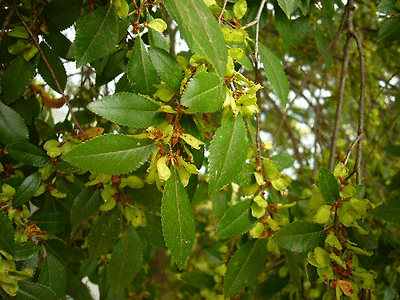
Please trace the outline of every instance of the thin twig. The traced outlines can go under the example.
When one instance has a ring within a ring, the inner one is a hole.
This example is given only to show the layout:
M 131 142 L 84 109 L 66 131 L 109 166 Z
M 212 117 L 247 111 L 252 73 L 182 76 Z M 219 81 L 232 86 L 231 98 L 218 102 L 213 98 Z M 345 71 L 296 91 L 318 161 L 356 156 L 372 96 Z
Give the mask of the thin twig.
M 69 101 L 65 96 L 64 92 L 52 67 L 46 57 L 39 43 L 38 39 L 33 33 L 28 25 L 22 16 L 19 12 L 16 6 L 16 1 L 14 0 L 14 9 L 16 14 L 21 21 L 24 27 L 27 31 L 29 35 L 32 39 L 42 58 L 49 70 L 56 84 L 59 93 L 61 94 L 65 101 L 68 107 L 76 127 L 77 127 L 84 136 L 85 138 L 87 137 L 84 131 L 73 112 L 73 108 Z
M 360 96 L 359 113 L 358 136 L 362 137 L 364 133 L 365 108 L 366 81 L 365 68 L 365 56 L 363 48 L 361 39 L 355 31 L 353 36 L 357 44 L 359 54 L 360 58 Z M 355 170 L 356 168 L 356 181 L 358 185 L 362 184 L 362 169 L 363 147 L 362 138 L 358 143 Z
M 4 20 L 2 28 L 0 34 L 0 45 L 1 45 L 5 35 L 7 27 L 14 13 L 14 9 L 11 9 L 9 13 Z
M 224 11 L 225 13 L 226 7 L 228 0 L 225 0 L 223 4 L 223 6 L 220 14 L 218 19 L 219 25 L 221 25 L 223 16 Z
M 357 144 L 361 141 L 363 134 L 362 132 L 361 135 L 360 133 L 352 144 L 347 154 L 343 163 L 346 167 L 347 166 L 349 159 L 352 153 L 352 152 Z
M 295 96 L 290 102 L 284 113 L 283 118 L 280 123 L 274 135 L 274 140 L 279 135 L 285 120 L 294 103 L 294 101 L 298 98 L 302 91 L 308 83 L 311 77 L 317 68 L 323 61 L 326 56 L 329 52 L 336 44 L 340 36 L 345 29 L 345 22 L 347 19 L 348 11 L 347 8 L 344 12 L 339 28 L 335 36 L 331 42 L 320 56 L 317 61 L 313 66 L 311 70 L 309 71 L 304 79 L 301 84 Z

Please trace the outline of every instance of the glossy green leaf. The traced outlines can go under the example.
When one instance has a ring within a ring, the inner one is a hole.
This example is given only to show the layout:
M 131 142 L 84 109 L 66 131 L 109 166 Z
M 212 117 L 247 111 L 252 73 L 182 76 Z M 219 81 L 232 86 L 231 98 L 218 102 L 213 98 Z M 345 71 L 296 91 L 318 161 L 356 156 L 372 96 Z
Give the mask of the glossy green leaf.
M 257 277 L 264 269 L 266 261 L 266 239 L 251 239 L 237 251 L 228 264 L 224 284 L 224 293 L 226 297 L 230 297 L 240 292 L 244 288 L 250 285 L 254 285 L 258 282 Z
M 13 260 L 18 261 L 22 261 L 27 259 L 31 257 L 37 253 L 41 250 L 41 246 L 38 245 L 33 242 L 24 242 L 20 243 L 16 243 L 14 247 L 14 249 L 12 253 L 13 257 Z
M 45 213 L 39 213 L 39 210 L 38 213 L 32 215 L 31 220 L 36 222 L 38 227 L 42 230 L 43 230 L 50 234 L 51 233 L 56 234 L 61 232 L 70 228 L 69 216 L 66 213 L 58 211 L 51 212 Z
M 246 128 L 242 116 L 238 115 L 237 117 L 232 117 L 216 131 L 210 146 L 209 165 L 209 196 L 217 192 L 230 182 L 234 181 L 238 174 L 244 166 L 247 155 L 248 147 Z
M 159 76 L 167 85 L 170 89 L 176 92 L 179 91 L 181 83 L 183 76 L 182 71 L 179 65 L 173 56 L 164 50 L 157 48 L 149 48 L 149 53 L 151 61 Z
M 292 42 L 292 30 L 290 25 L 290 21 L 283 11 L 277 3 L 276 2 L 274 6 L 275 16 L 275 23 L 280 36 L 282 39 L 286 49 L 289 50 Z
M 392 42 L 400 38 L 400 16 L 396 16 L 388 18 L 385 22 L 384 22 L 379 30 L 378 37 L 378 42 Z
M 1 102 L 0 103 L 0 142 L 1 142 L 7 145 L 8 144 L 14 143 L 22 141 L 28 141 L 29 133 L 24 121 L 18 113 Z
M 75 199 L 72 206 L 70 216 L 70 220 L 72 224 L 76 224 L 81 222 L 87 219 L 95 213 L 104 202 L 103 198 L 101 196 L 101 189 L 93 189 L 93 187 L 88 187 L 82 191 Z
M 180 180 L 178 172 L 174 167 L 172 173 L 165 186 L 161 209 L 162 221 L 162 225 L 165 242 L 174 260 L 180 269 L 182 269 L 194 245 L 195 233 L 195 229 L 194 214 L 187 194 Z
M 272 88 L 273 92 L 277 95 L 280 100 L 282 108 L 285 108 L 288 101 L 289 87 L 289 83 L 283 67 L 280 61 L 275 54 L 262 44 L 260 43 L 259 48 L 262 63 L 263 63 L 267 78 Z
M 115 293 L 121 292 L 125 287 L 129 285 L 140 269 L 142 265 L 143 255 L 143 246 L 138 234 L 132 225 L 129 225 L 126 230 L 123 236 L 116 245 L 113 251 L 111 259 L 107 269 L 107 281 L 113 289 Z
M 47 286 L 44 285 L 39 283 L 34 282 L 20 281 L 18 284 L 19 287 L 18 294 L 12 299 L 17 300 L 45 300 L 43 299 L 50 300 L 58 300 L 60 299 L 54 291 Z
M 213 112 L 221 108 L 223 103 L 225 100 L 225 92 L 226 94 L 225 86 L 221 84 L 220 80 L 217 75 L 211 73 L 199 72 L 188 82 L 185 90 L 182 96 L 181 100 L 181 104 L 190 108 L 194 108 L 200 112 Z
M 7 152 L 15 159 L 26 164 L 33 165 L 31 166 L 41 167 L 45 166 L 50 163 L 50 159 L 44 150 L 32 144 L 25 142 L 17 142 L 6 146 Z
M 59 56 L 65 59 L 67 58 L 67 55 L 69 50 L 71 46 L 71 42 L 65 35 L 58 31 L 54 30 L 50 30 L 48 35 L 45 35 L 44 37 L 47 43 L 51 48 L 53 52 L 54 52 Z
M 296 160 L 291 156 L 285 153 L 281 153 L 270 157 L 270 159 L 278 170 L 280 172 L 285 169 L 292 167 L 294 163 Z
M 339 186 L 337 181 L 333 174 L 327 169 L 322 167 L 320 170 L 318 183 L 323 197 L 326 202 L 330 204 L 334 204 L 334 201 L 338 200 L 340 196 L 339 193 Z
M 385 202 L 379 206 L 369 211 L 368 213 L 376 218 L 388 221 L 395 223 L 400 223 L 400 199 L 397 195 L 397 197 L 394 197 L 386 202 Z
M 142 96 L 130 93 L 118 93 L 111 96 L 108 96 L 96 101 L 89 103 L 88 107 L 92 112 L 118 124 L 131 127 L 145 128 L 158 125 L 165 119 L 165 114 L 159 113 L 157 111 L 161 106 Z
M 58 31 L 62 31 L 68 28 L 73 25 L 80 15 L 82 7 L 82 2 L 78 0 L 53 0 L 44 7 L 42 15 L 46 21 L 46 25 L 50 28 Z
M 57 294 L 61 300 L 65 295 L 66 291 L 65 292 L 66 286 L 66 272 L 65 268 L 62 263 L 55 258 L 51 253 L 47 253 L 44 262 L 43 267 L 40 274 L 38 279 L 38 283 L 42 284 L 49 287 L 53 291 Z
M 116 32 L 119 28 L 119 24 L 118 19 L 114 5 L 110 4 L 106 6 L 95 10 L 85 15 L 77 24 L 77 30 L 75 42 L 76 54 L 76 63 L 78 67 L 103 57 L 112 52 L 115 48 L 118 42 L 119 36 Z
M 67 79 L 67 75 L 63 64 L 58 55 L 51 50 L 47 44 L 42 42 L 41 45 L 42 50 L 55 75 L 62 90 L 64 90 L 66 85 Z M 53 77 L 52 73 L 43 59 L 41 58 L 39 62 L 38 69 L 39 73 L 50 87 L 55 91 L 59 92 L 59 90 L 55 80 Z
M 288 19 L 290 16 L 297 8 L 298 7 L 297 2 L 296 0 L 278 0 L 278 3 L 279 5 L 285 13 Z
M 224 238 L 242 234 L 250 230 L 254 226 L 258 219 L 252 216 L 250 207 L 253 202 L 252 198 L 240 202 L 233 206 L 228 209 L 222 218 L 220 224 L 215 232 L 215 236 L 220 238 Z
M 39 172 L 35 172 L 28 177 L 24 179 L 23 183 L 19 186 L 13 198 L 12 202 L 15 207 L 23 204 L 30 200 L 34 195 L 38 189 L 42 182 L 42 174 Z
M 25 60 L 21 54 L 15 59 L 13 61 L 2 76 L 2 80 L 0 81 L 0 85 L 3 97 L 6 104 L 10 104 L 23 95 L 36 73 L 36 59 L 32 59 L 28 61 Z
M 149 27 L 148 29 L 149 39 L 150 46 L 155 47 L 162 49 L 166 51 L 169 51 L 169 47 L 167 39 L 165 38 L 163 34 Z M 148 23 L 155 19 L 149 14 L 147 16 L 148 20 L 147 18 Z
M 163 2 L 169 13 L 178 24 L 181 35 L 188 44 L 191 51 L 207 58 L 211 63 L 213 65 L 219 76 L 221 81 L 224 81 L 227 62 L 227 50 L 224 38 L 222 33 L 215 18 L 207 6 L 204 1 L 190 0 L 167 0 Z
M 14 229 L 10 220 L 6 212 L 2 209 L 0 209 L 0 229 L 1 227 L 0 234 L 0 249 L 3 249 L 8 252 L 12 252 L 14 245 Z
M 145 94 L 150 94 L 154 93 L 157 89 L 153 84 L 158 84 L 160 80 L 157 74 L 156 70 L 152 64 L 150 57 L 143 42 L 141 38 L 138 37 L 135 42 L 134 48 L 128 64 L 127 75 L 133 91 L 138 93 Z
M 94 260 L 98 258 L 102 254 L 106 254 L 111 247 L 115 244 L 117 240 L 123 225 L 123 215 L 119 207 L 117 205 L 113 210 L 104 212 L 102 214 L 96 223 L 92 227 L 90 232 L 88 236 L 88 246 L 89 254 L 90 258 Z
M 277 232 L 273 237 L 273 241 L 280 246 L 293 252 L 304 252 L 312 250 L 319 245 L 323 244 L 326 237 L 326 234 L 322 225 L 306 222 L 298 221 L 290 224 L 285 227 Z
M 121 135 L 104 135 L 89 140 L 81 144 L 63 156 L 63 159 L 70 163 L 83 169 L 116 175 L 115 174 L 129 173 L 144 164 L 155 149 L 155 144 L 150 144 L 146 141 L 136 139 L 132 137 Z

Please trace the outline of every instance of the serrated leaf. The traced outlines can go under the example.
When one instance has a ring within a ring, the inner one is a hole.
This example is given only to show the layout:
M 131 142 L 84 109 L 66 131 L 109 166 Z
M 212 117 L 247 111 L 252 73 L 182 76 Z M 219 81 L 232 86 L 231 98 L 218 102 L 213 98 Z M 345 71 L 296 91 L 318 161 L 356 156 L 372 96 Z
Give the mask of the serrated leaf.
M 174 260 L 180 269 L 182 269 L 194 245 L 195 233 L 195 227 L 194 216 L 191 204 L 187 194 L 179 178 L 180 178 L 177 169 L 173 167 L 172 173 L 165 186 L 161 209 L 162 221 L 162 225 L 165 242 Z
M 54 73 L 62 90 L 64 90 L 66 85 L 67 79 L 67 75 L 63 64 L 57 54 L 52 51 L 46 43 L 43 42 L 40 44 L 44 54 Z M 54 90 L 60 92 L 57 85 L 50 70 L 47 65 L 41 57 L 38 66 L 38 70 L 40 74 L 49 86 Z
M 258 220 L 258 219 L 252 216 L 250 208 L 253 202 L 251 198 L 238 203 L 227 210 L 221 220 L 220 224 L 215 232 L 215 236 L 219 238 L 224 238 L 242 234 L 250 230 Z
M 35 71 L 36 69 L 37 61 L 36 59 L 32 59 L 28 61 L 25 60 L 21 54 L 15 59 L 13 61 L 2 76 L 2 80 L 0 81 L 0 85 L 2 93 L 3 98 L 6 104 L 10 104 L 23 95 L 36 73 Z
M 156 147 L 155 144 L 150 144 L 146 141 L 136 139 L 132 137 L 121 135 L 104 135 L 89 140 L 81 144 L 63 156 L 63 159 L 72 164 L 86 170 L 90 170 L 113 175 L 125 173 L 128 173 L 135 170 L 147 161 L 147 160 Z
M 12 251 L 14 247 L 14 229 L 11 222 L 6 213 L 3 209 L 0 209 L 0 229 L 1 227 L 0 234 L 0 249 L 3 249 L 8 252 L 12 252 Z
M 65 295 L 66 291 L 65 292 L 66 286 L 66 272 L 65 268 L 62 263 L 55 258 L 51 253 L 47 253 L 42 270 L 38 279 L 38 283 L 40 283 L 48 287 L 57 294 L 61 300 Z
M 157 89 L 153 84 L 158 84 L 160 80 L 157 74 L 156 70 L 152 64 L 150 57 L 146 50 L 146 48 L 141 38 L 139 36 L 135 42 L 134 49 L 128 64 L 127 75 L 133 91 L 143 94 L 150 94 L 154 93 Z
M 373 209 L 368 212 L 371 215 L 379 219 L 381 219 L 395 223 L 400 223 L 400 199 L 399 197 L 395 197 Z
M 115 292 L 117 294 L 122 291 L 125 287 L 129 285 L 140 269 L 142 264 L 143 256 L 143 246 L 138 234 L 132 225 L 129 225 L 125 232 L 124 236 L 119 241 L 114 248 L 110 262 L 107 268 L 107 281 Z
M 210 73 L 203 72 L 199 72 L 188 82 L 185 90 L 182 96 L 181 100 L 181 104 L 190 108 L 194 108 L 200 112 L 213 112 L 221 108 L 223 103 L 225 99 L 225 86 L 221 84 L 220 80 L 217 75 Z
M 115 6 L 111 4 L 107 5 L 107 6 L 94 10 L 83 17 L 77 24 L 77 31 L 75 41 L 76 61 L 77 67 L 78 67 L 103 57 L 112 52 L 115 48 L 119 40 L 119 33 L 117 31 L 119 27 L 118 17 L 116 13 Z
M 204 2 L 205 1 L 191 0 L 167 0 L 163 2 L 172 18 L 178 23 L 179 29 L 182 36 L 189 46 L 191 51 L 207 58 L 214 67 L 218 74 L 222 83 L 224 81 L 227 62 L 227 50 L 224 38 L 216 20 L 212 13 Z
M 290 15 L 298 8 L 297 1 L 295 0 L 278 0 L 278 3 L 279 5 L 285 13 L 288 18 L 290 18 Z
M 226 297 L 231 297 L 238 293 L 247 286 L 256 284 L 258 282 L 257 277 L 264 269 L 266 261 L 266 239 L 252 239 L 245 244 L 237 251 L 228 264 L 224 284 L 224 293 Z
M 326 234 L 324 230 L 324 227 L 318 224 L 311 223 L 298 221 L 288 225 L 279 231 L 274 235 L 273 240 L 276 244 L 284 248 L 293 252 L 304 252 L 312 250 L 319 245 L 323 243 L 326 237 Z
M 238 115 L 237 117 L 232 117 L 216 131 L 210 146 L 209 165 L 209 195 L 216 193 L 226 185 L 234 180 L 243 167 L 247 156 L 248 147 L 247 134 L 245 125 L 242 116 Z
M 182 71 L 179 65 L 173 56 L 167 52 L 161 49 L 153 47 L 149 49 L 149 53 L 151 60 L 152 64 L 156 70 L 159 76 L 167 85 L 170 89 L 176 92 L 179 91 L 181 83 L 183 76 Z
M 18 142 L 6 146 L 6 150 L 12 157 L 18 161 L 37 167 L 41 167 L 45 166 L 50 163 L 50 159 L 44 150 L 34 145 L 27 142 Z
M 291 156 L 285 153 L 281 153 L 270 157 L 270 159 L 278 170 L 280 172 L 285 169 L 292 167 L 294 163 L 296 160 Z
M 286 50 L 290 49 L 291 43 L 293 42 L 292 39 L 292 30 L 290 25 L 290 21 L 277 3 L 276 2 L 274 6 L 275 16 L 275 23 L 280 36 L 282 39 L 285 46 Z
M 23 183 L 17 189 L 12 201 L 14 207 L 24 204 L 32 198 L 38 189 L 41 184 L 42 180 L 42 174 L 39 172 L 35 172 L 28 177 L 24 179 Z
M 14 249 L 12 253 L 13 256 L 13 260 L 18 261 L 22 261 L 27 259 L 31 257 L 37 253 L 41 250 L 41 246 L 38 245 L 33 242 L 21 242 L 23 243 L 19 243 L 15 244 Z
M 94 214 L 104 202 L 102 198 L 100 189 L 95 189 L 88 187 L 82 191 L 75 199 L 71 208 L 70 219 L 72 224 L 76 224 L 81 222 L 85 220 Z
M 98 258 L 101 254 L 105 254 L 116 242 L 123 225 L 123 215 L 121 211 L 117 205 L 113 210 L 104 212 L 102 214 L 98 220 L 93 226 L 88 236 L 88 246 L 89 254 L 90 258 L 94 260 Z
M 159 113 L 157 111 L 160 107 L 159 105 L 142 96 L 130 93 L 119 93 L 105 97 L 100 100 L 89 103 L 88 108 L 94 113 L 103 117 L 112 122 L 122 125 L 137 128 L 146 128 L 150 126 L 156 126 L 162 123 L 165 118 L 165 114 Z
M 19 287 L 18 294 L 12 299 L 17 300 L 44 300 L 42 299 L 51 300 L 58 300 L 60 299 L 54 291 L 48 287 L 42 284 L 34 282 L 20 281 L 18 284 Z
M 322 167 L 319 174 L 319 178 L 318 182 L 322 195 L 324 199 L 327 203 L 332 204 L 334 203 L 334 201 L 338 200 L 340 196 L 339 193 L 340 192 L 338 183 L 336 179 L 332 173 L 327 169 Z
M 83 3 L 78 0 L 53 0 L 53 1 L 46 3 L 42 13 L 42 17 L 46 20 L 46 27 L 49 27 L 50 29 L 54 29 L 60 32 L 68 28 L 73 25 L 80 15 Z
M 39 211 L 38 210 L 38 214 L 33 214 L 31 218 L 31 220 L 36 222 L 37 226 L 42 230 L 46 231 L 47 233 L 51 233 L 56 234 L 61 232 L 70 228 L 69 216 L 65 213 L 56 211 L 55 212 L 43 213 Z
M 9 144 L 18 142 L 23 141 L 28 141 L 29 133 L 24 121 L 19 114 L 12 109 L 7 106 L 0 101 L 0 141 L 5 144 Z
M 282 108 L 285 108 L 288 101 L 289 87 L 289 83 L 283 67 L 280 61 L 272 51 L 270 51 L 267 47 L 260 43 L 259 47 L 261 59 L 262 63 L 263 63 L 267 78 L 274 92 L 280 100 Z
M 389 17 L 386 21 L 384 21 L 378 33 L 378 42 L 392 42 L 400 38 L 400 16 Z

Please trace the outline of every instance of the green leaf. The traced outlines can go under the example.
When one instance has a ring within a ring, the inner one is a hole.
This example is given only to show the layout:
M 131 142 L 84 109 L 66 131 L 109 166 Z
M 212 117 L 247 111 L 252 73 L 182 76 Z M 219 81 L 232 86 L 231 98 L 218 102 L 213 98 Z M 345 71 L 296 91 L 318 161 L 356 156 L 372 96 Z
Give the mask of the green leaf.
M 324 242 L 326 235 L 323 226 L 317 224 L 299 221 L 290 224 L 280 230 L 274 235 L 273 240 L 276 244 L 280 246 L 293 252 L 304 252 L 312 250 L 316 247 Z
M 65 268 L 62 263 L 55 258 L 51 253 L 47 253 L 42 270 L 38 279 L 38 283 L 40 283 L 48 287 L 57 294 L 60 299 L 64 298 L 66 291 L 66 272 Z
M 12 252 L 12 251 L 14 247 L 14 229 L 12 224 L 6 213 L 3 209 L 0 209 L 0 229 L 1 227 L 0 234 L 0 249 L 2 249 L 8 252 Z
M 183 269 L 185 263 L 194 245 L 195 233 L 195 224 L 193 211 L 185 189 L 180 181 L 177 169 L 174 166 L 172 173 L 165 186 L 161 209 L 162 221 L 162 225 L 165 242 L 173 258 L 180 269 Z
M 40 167 L 46 166 L 50 163 L 50 159 L 44 150 L 34 145 L 27 142 L 18 142 L 6 146 L 7 152 L 15 159 L 19 161 L 33 166 Z
M 378 42 L 392 42 L 400 38 L 400 16 L 395 16 L 390 18 L 389 18 L 385 21 L 383 23 L 380 29 L 379 28 L 378 38 Z
M 204 1 L 192 0 L 167 0 L 163 2 L 172 18 L 178 23 L 179 29 L 182 36 L 189 46 L 191 51 L 207 58 L 214 67 L 218 74 L 222 83 L 225 78 L 225 74 L 227 63 L 227 49 L 223 35 L 215 18 L 207 6 Z
M 227 210 L 221 220 L 220 224 L 215 232 L 215 236 L 219 238 L 224 238 L 242 234 L 250 230 L 254 226 L 258 219 L 252 216 L 250 208 L 253 202 L 251 198 L 238 203 Z
M 114 248 L 110 262 L 107 268 L 107 280 L 114 291 L 117 294 L 130 284 L 142 266 L 143 254 L 143 246 L 138 234 L 132 225 L 129 225 L 125 232 L 124 236 L 119 241 Z
M 382 13 L 389 14 L 395 14 L 399 12 L 394 8 L 397 3 L 397 0 L 381 0 L 377 6 L 377 10 Z
M 67 79 L 67 75 L 63 64 L 58 55 L 53 52 L 46 43 L 42 42 L 40 45 L 46 58 L 48 62 L 52 68 L 55 75 L 62 90 L 64 90 L 66 85 Z M 38 69 L 39 73 L 51 88 L 59 93 L 59 90 L 50 70 L 44 60 L 41 58 L 39 62 Z
M 169 45 L 167 40 L 162 33 L 159 32 L 149 27 L 148 30 L 149 38 L 149 42 L 152 47 L 156 47 L 162 49 L 166 51 L 169 51 Z M 149 14 L 147 14 L 147 22 L 150 23 L 150 22 L 155 19 Z
M 119 33 L 115 31 L 119 30 L 119 24 L 118 19 L 114 5 L 110 4 L 107 6 L 94 10 L 83 17 L 77 24 L 77 30 L 75 42 L 76 52 L 76 63 L 78 67 L 102 57 L 106 56 L 114 50 L 119 40 Z
M 14 251 L 12 252 L 13 258 L 13 260 L 17 261 L 21 261 L 26 260 L 31 257 L 37 253 L 41 250 L 41 246 L 38 245 L 33 242 L 24 242 L 20 243 L 16 243 L 14 247 Z
M 88 187 L 81 192 L 79 194 L 75 199 L 72 206 L 70 216 L 70 220 L 72 224 L 77 224 L 87 219 L 95 213 L 104 202 L 101 195 L 101 189 L 93 189 L 92 187 Z
M 146 48 L 141 38 L 138 37 L 135 42 L 134 48 L 128 64 L 127 75 L 132 87 L 132 91 L 143 94 L 150 94 L 154 93 L 157 89 L 153 84 L 158 84 L 160 80 L 157 74 L 156 70 L 152 64 L 150 57 L 146 50 Z
M 144 227 L 138 227 L 137 230 L 141 237 L 143 238 L 150 244 L 157 248 L 167 250 L 164 239 L 162 229 L 162 225 L 161 218 L 160 216 L 148 213 L 147 215 L 146 213 L 146 226 Z
M 267 78 L 274 92 L 280 100 L 282 109 L 283 107 L 284 109 L 288 101 L 289 87 L 289 83 L 283 67 L 280 61 L 273 52 L 270 51 L 267 47 L 260 43 L 259 47 L 261 59 L 262 63 L 263 63 Z
M 88 236 L 88 246 L 89 254 L 90 258 L 94 260 L 98 258 L 102 254 L 106 254 L 111 247 L 115 244 L 117 240 L 123 225 L 123 215 L 121 211 L 117 205 L 113 210 L 104 212 L 102 214 L 98 220 L 93 226 Z
M 289 19 L 290 17 L 290 16 L 298 7 L 296 0 L 278 0 L 278 3 L 279 5 L 285 13 L 286 14 Z
M 323 167 L 322 167 L 319 174 L 319 178 L 318 182 L 322 195 L 324 199 L 327 203 L 332 204 L 334 203 L 334 201 L 338 200 L 340 196 L 339 193 L 339 186 L 337 181 L 333 174 L 327 169 Z
M 281 153 L 270 157 L 270 159 L 278 170 L 280 172 L 285 169 L 292 167 L 295 161 L 296 161 L 293 157 L 288 154 L 284 153 Z
M 6 104 L 10 104 L 23 95 L 36 73 L 36 59 L 32 59 L 28 61 L 25 60 L 21 54 L 15 59 L 13 61 L 2 76 L 0 83 L 3 98 Z
M 258 282 L 257 277 L 264 269 L 266 261 L 266 239 L 252 239 L 245 244 L 237 251 L 228 264 L 224 284 L 224 291 L 225 297 L 231 297 L 238 293 L 247 286 L 256 284 Z
M 37 214 L 33 214 L 31 218 L 31 220 L 36 222 L 38 227 L 42 230 L 46 231 L 47 233 L 51 233 L 56 234 L 62 232 L 67 229 L 70 228 L 69 216 L 65 213 L 56 211 L 47 213 L 39 213 L 40 211 L 39 210 Z
M 60 299 L 54 291 L 48 287 L 42 284 L 33 282 L 21 281 L 18 284 L 19 287 L 18 294 L 12 299 L 17 300 L 44 300 L 42 299 L 51 300 L 58 300 Z
M 215 285 L 215 281 L 212 275 L 207 274 L 200 270 L 193 270 L 193 271 L 182 273 L 180 279 L 187 284 L 196 287 L 200 289 L 209 289 L 211 290 Z
M 229 183 L 235 180 L 238 174 L 244 166 L 247 155 L 248 147 L 247 134 L 245 125 L 242 116 L 238 115 L 237 117 L 232 117 L 216 131 L 210 146 L 209 165 L 209 196 L 217 192 Z
M 94 113 L 103 117 L 112 122 L 122 125 L 137 128 L 146 128 L 150 126 L 155 126 L 161 124 L 164 119 L 165 121 L 165 114 L 159 113 L 157 111 L 161 106 L 142 96 L 130 93 L 118 93 L 111 96 L 108 96 L 96 101 L 89 103 L 88 108 Z
M 161 49 L 153 47 L 149 49 L 149 53 L 152 63 L 158 74 L 161 79 L 165 82 L 170 89 L 176 92 L 179 91 L 183 77 L 182 71 L 179 65 L 173 56 L 167 52 Z
M 42 175 L 40 172 L 36 172 L 32 174 L 29 177 L 25 178 L 23 182 L 16 191 L 12 201 L 14 207 L 24 204 L 32 198 L 38 189 L 41 184 L 42 180 Z
M 46 24 L 50 29 L 54 29 L 58 31 L 62 31 L 68 28 L 73 25 L 78 18 L 80 14 L 82 7 L 82 2 L 78 0 L 53 0 L 45 5 L 42 14 L 43 18 L 46 20 Z
M 132 137 L 121 135 L 104 135 L 89 140 L 81 144 L 63 156 L 63 159 L 72 164 L 86 170 L 96 171 L 103 173 L 116 175 L 117 174 L 128 173 L 136 169 L 146 162 L 149 157 L 156 147 L 154 144 L 150 144 L 146 141 L 138 140 Z
M 0 142 L 5 144 L 9 144 L 21 141 L 27 141 L 29 136 L 28 130 L 26 126 L 24 121 L 19 114 L 18 114 L 12 109 L 7 106 L 0 101 Z
M 285 46 L 286 50 L 290 49 L 291 43 L 293 42 L 292 39 L 292 30 L 290 25 L 290 21 L 283 11 L 280 7 L 280 6 L 275 3 L 274 7 L 275 15 L 275 23 L 280 36 L 282 39 Z
M 397 196 L 384 203 L 368 212 L 371 215 L 379 219 L 381 219 L 395 223 L 400 223 L 400 198 Z
M 64 35 L 59 31 L 53 30 L 49 30 L 49 34 L 48 35 L 44 35 L 44 37 L 47 43 L 51 48 L 53 52 L 54 52 L 59 56 L 65 59 L 67 58 L 67 55 L 69 50 L 71 46 L 71 41 Z
M 181 100 L 181 104 L 186 106 L 190 108 L 194 108 L 200 112 L 213 112 L 221 108 L 223 103 L 225 99 L 225 86 L 221 84 L 220 80 L 217 75 L 210 73 L 203 72 L 199 72 L 188 82 L 185 90 L 182 96 Z

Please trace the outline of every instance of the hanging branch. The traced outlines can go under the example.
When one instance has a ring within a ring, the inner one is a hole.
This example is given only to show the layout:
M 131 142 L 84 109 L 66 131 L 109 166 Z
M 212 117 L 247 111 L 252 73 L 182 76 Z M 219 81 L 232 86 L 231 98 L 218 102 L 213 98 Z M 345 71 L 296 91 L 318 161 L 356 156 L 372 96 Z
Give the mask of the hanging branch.
M 343 107 L 345 91 L 346 84 L 348 72 L 348 68 L 350 56 L 350 49 L 353 29 L 354 4 L 354 0 L 350 0 L 347 5 L 346 8 L 348 11 L 347 25 L 348 31 L 345 45 L 344 45 L 342 65 L 342 71 L 340 79 L 338 100 L 337 104 L 335 121 L 334 125 L 333 134 L 331 140 L 330 154 L 329 165 L 329 170 L 332 172 L 334 169 L 338 138 Z
M 11 9 L 9 13 L 5 18 L 3 24 L 0 34 L 0 45 L 1 45 L 5 35 L 7 27 L 14 13 L 14 9 Z
M 29 35 L 32 39 L 42 58 L 49 70 L 56 84 L 59 93 L 61 94 L 65 101 L 69 109 L 69 111 L 71 115 L 75 125 L 83 135 L 85 138 L 87 137 L 84 131 L 73 112 L 73 108 L 71 104 L 68 99 L 67 99 L 55 73 L 52 67 L 46 57 L 39 43 L 38 39 L 33 33 L 21 14 L 19 12 L 16 5 L 16 1 L 14 0 L 14 9 L 16 14 L 22 23 L 24 27 L 27 31 Z

